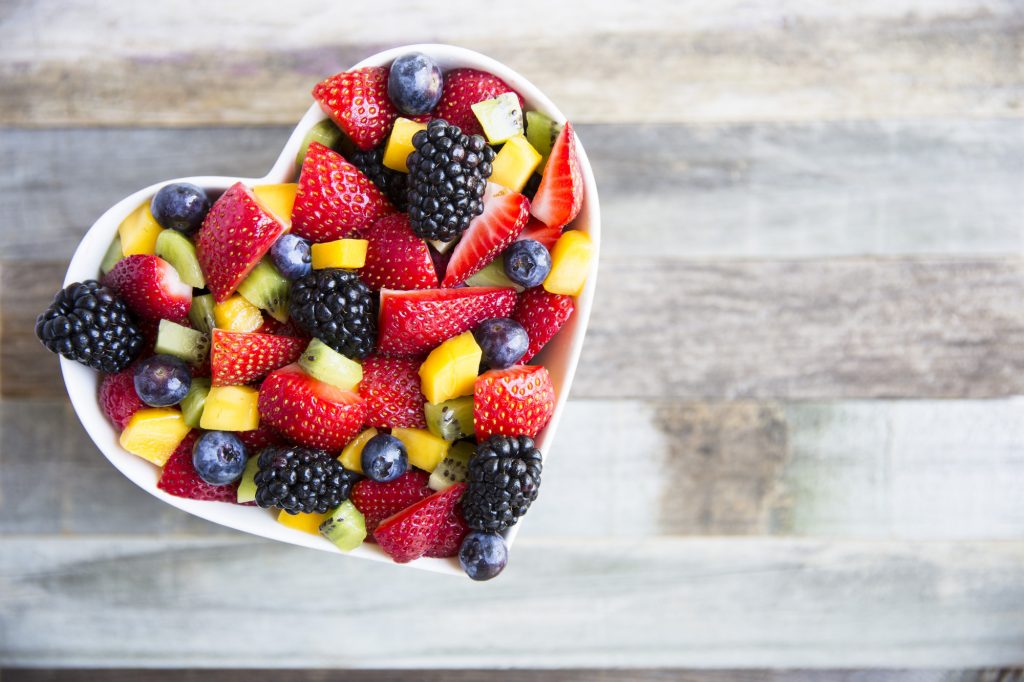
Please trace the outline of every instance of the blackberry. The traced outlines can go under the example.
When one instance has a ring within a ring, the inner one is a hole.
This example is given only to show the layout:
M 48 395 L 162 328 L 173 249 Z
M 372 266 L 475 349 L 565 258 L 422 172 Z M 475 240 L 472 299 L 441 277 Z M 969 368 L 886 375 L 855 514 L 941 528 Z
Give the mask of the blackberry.
M 355 166 L 375 184 L 387 197 L 392 204 L 401 212 L 405 212 L 408 206 L 406 194 L 408 183 L 408 175 L 383 166 L 384 148 L 380 147 L 369 151 L 356 151 L 348 156 L 348 160 Z
M 290 317 L 309 336 L 318 338 L 335 350 L 351 358 L 365 358 L 373 352 L 376 344 L 376 299 L 370 289 L 360 280 L 355 272 L 342 269 L 324 269 L 314 271 L 296 280 L 292 286 L 289 305 Z
M 103 372 L 116 373 L 127 367 L 140 353 L 144 344 L 144 336 L 129 314 L 124 302 L 110 289 L 94 279 L 79 283 L 72 283 L 56 294 L 51 305 L 36 319 L 35 334 L 50 351 Z
M 450 125 L 441 118 L 430 121 L 426 130 L 417 132 L 411 140 L 415 149 L 408 157 L 409 176 L 407 198 L 411 229 L 422 238 L 447 242 L 459 237 L 466 229 L 472 219 L 482 213 L 486 179 L 490 176 L 495 153 L 480 135 L 466 136 L 458 126 Z
M 542 461 L 540 451 L 535 448 L 533 439 L 525 436 L 512 437 L 499 435 L 493 435 L 478 446 L 468 465 L 467 489 L 461 501 L 465 519 L 471 529 L 482 531 L 502 531 L 511 526 L 526 513 L 530 505 L 537 497 L 541 480 Z
M 352 487 L 358 478 L 357 474 L 344 468 L 339 461 L 323 450 L 294 446 L 270 446 L 263 449 L 258 456 L 258 470 L 254 477 L 257 504 L 263 508 L 277 507 L 291 514 L 304 513 L 325 513 L 335 508 L 348 499 Z

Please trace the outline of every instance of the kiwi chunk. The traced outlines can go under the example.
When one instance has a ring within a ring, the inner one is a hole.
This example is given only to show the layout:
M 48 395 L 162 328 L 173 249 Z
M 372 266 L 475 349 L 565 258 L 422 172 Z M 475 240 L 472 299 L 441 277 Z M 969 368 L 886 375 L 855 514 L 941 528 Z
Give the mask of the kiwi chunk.
M 288 320 L 288 308 L 290 289 L 290 282 L 269 261 L 265 259 L 260 261 L 238 287 L 237 292 L 254 306 L 265 311 L 278 321 L 283 323 Z
M 199 428 L 202 415 L 207 397 L 211 389 L 211 380 L 207 378 L 194 378 L 192 380 L 189 392 L 179 405 L 186 425 L 193 428 Z
M 116 236 L 105 254 L 100 267 L 102 274 L 108 274 L 117 262 L 124 258 L 120 236 Z
M 169 263 L 177 272 L 183 282 L 195 288 L 205 288 L 206 282 L 197 257 L 195 247 L 190 240 L 177 230 L 165 229 L 157 237 L 155 247 L 155 254 Z
M 179 358 L 193 365 L 201 364 L 205 360 L 210 349 L 210 341 L 208 336 L 201 332 L 167 320 L 160 320 L 158 328 L 157 338 L 154 350 L 156 354 L 168 354 Z
M 330 516 L 319 527 L 320 533 L 344 552 L 350 551 L 362 544 L 366 537 L 367 533 L 364 516 L 351 501 L 346 500 L 333 511 Z
M 500 256 L 466 280 L 466 285 L 474 287 L 480 286 L 487 287 L 507 287 L 516 289 L 517 292 L 522 292 L 525 288 L 510 279 L 504 271 L 503 258 Z
M 345 390 L 354 390 L 362 380 L 362 367 L 359 363 L 336 351 L 319 339 L 314 338 L 310 343 L 299 359 L 299 365 L 306 373 L 316 379 Z
M 526 137 L 531 146 L 542 155 L 542 164 L 545 164 L 561 128 L 550 118 L 537 112 L 529 111 L 526 115 Z
M 306 134 L 298 151 L 296 158 L 296 167 L 301 168 L 311 142 L 315 141 L 320 143 L 329 148 L 333 148 L 341 141 L 343 134 L 339 128 L 329 119 L 325 119 L 314 125 Z
M 523 114 L 517 94 L 510 92 L 506 92 L 493 99 L 485 100 L 472 105 L 471 109 L 482 127 L 488 142 L 492 144 L 501 144 L 514 137 L 523 133 Z
M 259 470 L 257 453 L 249 453 L 249 457 L 247 461 L 237 489 L 237 502 L 241 504 L 255 501 L 257 487 L 254 478 L 256 474 Z
M 215 327 L 214 307 L 215 301 L 212 294 L 206 294 L 193 297 L 192 303 L 188 315 L 190 321 L 194 329 L 206 333 L 210 333 Z
M 443 490 L 457 483 L 464 482 L 468 479 L 468 462 L 475 453 L 475 447 L 470 441 L 459 441 L 452 446 L 445 457 L 432 472 L 427 486 L 436 491 Z
M 464 396 L 436 404 L 426 403 L 424 408 L 427 425 L 430 432 L 450 442 L 471 436 L 475 433 L 474 422 L 474 404 L 472 396 Z

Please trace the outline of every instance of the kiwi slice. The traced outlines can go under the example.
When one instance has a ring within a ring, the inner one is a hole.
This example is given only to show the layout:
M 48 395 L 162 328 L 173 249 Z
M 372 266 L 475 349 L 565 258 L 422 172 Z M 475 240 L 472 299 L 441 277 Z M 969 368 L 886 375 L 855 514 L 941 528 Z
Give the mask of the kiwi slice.
M 208 336 L 201 332 L 167 320 L 161 320 L 159 323 L 157 337 L 154 352 L 158 354 L 168 354 L 179 358 L 194 365 L 201 364 L 205 359 L 210 349 L 210 341 Z
M 254 453 L 250 453 L 237 489 L 237 502 L 241 504 L 255 501 L 257 487 L 254 478 L 259 469 L 258 462 L 259 457 Z
M 472 396 L 464 396 L 435 404 L 425 403 L 425 416 L 429 431 L 435 435 L 451 442 L 471 436 L 475 433 L 474 422 L 474 404 Z
M 522 292 L 525 288 L 512 281 L 506 274 L 504 270 L 503 258 L 500 256 L 466 280 L 466 285 L 474 287 L 480 286 L 487 287 L 508 287 L 516 289 L 517 292 Z
M 475 447 L 470 441 L 459 441 L 452 446 L 445 457 L 432 472 L 428 481 L 428 487 L 436 491 L 443 490 L 457 483 L 464 482 L 468 479 L 468 462 L 475 453 Z
M 175 229 L 165 229 L 158 236 L 155 245 L 155 254 L 169 263 L 177 272 L 183 282 L 195 288 L 205 288 L 206 282 L 197 257 L 195 247 L 189 239 Z
M 529 111 L 526 115 L 526 137 L 531 146 L 542 155 L 542 164 L 545 164 L 561 128 L 550 118 L 537 112 Z
M 309 375 L 316 379 L 345 390 L 354 390 L 362 380 L 362 368 L 359 363 L 336 351 L 319 339 L 314 338 L 300 357 L 299 362 L 300 367 Z
M 290 283 L 269 261 L 265 259 L 260 261 L 238 287 L 236 291 L 252 305 L 265 311 L 278 321 L 282 323 L 288 321 L 288 308 L 290 288 Z
M 105 254 L 100 267 L 102 274 L 108 274 L 117 262 L 124 258 L 120 236 L 116 236 Z
M 523 114 L 517 94 L 511 92 L 507 92 L 495 98 L 479 102 L 471 106 L 473 112 L 482 127 L 488 142 L 492 144 L 502 144 L 511 138 L 523 133 Z
M 296 167 L 301 169 L 301 167 L 311 142 L 316 141 L 332 149 L 341 141 L 343 134 L 339 128 L 329 119 L 325 119 L 314 125 L 307 133 L 303 140 L 296 157 Z
M 330 516 L 319 527 L 320 533 L 344 552 L 351 551 L 360 545 L 365 539 L 367 534 L 364 516 L 351 501 L 346 500 L 333 511 Z
M 188 315 L 191 323 L 194 329 L 206 333 L 210 333 L 215 327 L 214 307 L 215 301 L 212 293 L 193 297 L 192 303 Z
M 199 428 L 202 415 L 207 397 L 211 389 L 211 381 L 207 378 L 194 378 L 192 380 L 189 392 L 179 405 L 184 418 L 185 424 L 193 428 Z

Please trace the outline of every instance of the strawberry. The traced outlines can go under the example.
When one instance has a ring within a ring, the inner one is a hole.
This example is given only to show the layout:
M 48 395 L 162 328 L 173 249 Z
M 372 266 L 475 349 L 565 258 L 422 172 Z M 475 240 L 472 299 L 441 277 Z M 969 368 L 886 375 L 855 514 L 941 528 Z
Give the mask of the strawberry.
M 366 405 L 356 392 L 343 390 L 306 375 L 296 363 L 272 372 L 260 386 L 258 403 L 261 420 L 298 444 L 330 451 L 339 451 L 361 429 L 366 417 Z
M 334 75 L 317 84 L 311 93 L 323 110 L 354 143 L 360 150 L 370 150 L 381 144 L 387 136 L 398 114 L 387 93 L 388 69 L 384 67 L 367 67 Z
M 200 432 L 193 430 L 185 438 L 168 460 L 164 466 L 156 486 L 170 495 L 186 498 L 206 501 L 237 502 L 237 483 L 220 486 L 211 485 L 200 478 L 192 463 L 192 448 Z
M 301 170 L 292 216 L 293 233 L 315 242 L 326 242 L 354 235 L 369 228 L 381 217 L 393 213 L 395 209 L 376 185 L 357 168 L 339 154 L 314 140 L 310 145 Z
M 481 321 L 494 317 L 504 317 L 510 314 L 516 302 L 515 289 L 494 287 L 466 287 L 454 289 L 437 289 L 410 291 L 381 290 L 378 338 L 378 352 L 387 355 L 413 357 L 431 350 L 446 340 L 473 328 Z
M 526 226 L 520 234 L 517 240 L 532 239 L 539 242 L 549 251 L 553 249 L 555 244 L 563 231 L 562 226 L 557 226 L 549 227 L 536 218 L 531 216 L 529 221 Z
M 373 289 L 387 288 L 404 290 L 434 288 L 439 284 L 428 245 L 411 231 L 408 214 L 400 213 L 382 217 L 365 234 L 368 244 L 365 263 L 360 272 L 361 279 Z
M 563 226 L 571 222 L 578 214 L 582 205 L 584 189 L 582 176 L 577 156 L 576 139 L 571 125 L 567 122 L 556 139 L 548 160 L 544 168 L 540 184 L 531 205 L 531 213 L 549 227 Z
M 105 277 L 103 283 L 111 288 L 123 299 L 130 310 L 139 317 L 148 320 L 166 319 L 181 323 L 186 322 L 192 299 L 192 287 L 182 282 L 174 268 L 166 261 L 154 255 L 137 254 L 121 259 Z
M 572 296 L 549 293 L 541 287 L 534 287 L 523 292 L 513 313 L 512 318 L 524 327 L 529 337 L 530 342 L 527 350 L 520 362 L 526 363 L 558 332 L 561 327 L 571 316 L 574 310 L 574 302 Z
M 117 373 L 104 375 L 99 388 L 99 402 L 102 411 L 118 430 L 123 430 L 134 413 L 146 406 L 137 395 L 134 385 L 134 365 Z
M 452 252 L 441 287 L 454 287 L 485 267 L 516 239 L 527 223 L 529 216 L 529 200 L 523 195 L 489 183 L 484 198 L 484 209 L 482 214 L 473 219 Z
M 283 323 L 265 314 L 262 326 L 257 329 L 256 332 L 266 334 L 270 334 L 300 338 L 306 338 L 304 333 L 290 319 Z
M 366 403 L 367 411 L 366 425 L 381 428 L 403 427 L 408 428 L 426 428 L 424 409 L 424 398 L 420 390 L 419 361 L 379 357 L 373 357 L 365 360 L 362 367 L 363 377 L 358 390 Z
M 469 533 L 469 528 L 462 514 L 460 505 L 455 505 L 445 521 L 433 545 L 425 552 L 424 557 L 445 558 L 456 556 L 465 537 Z
M 381 548 L 397 563 L 406 563 L 421 557 L 434 546 L 448 522 L 449 517 L 465 489 L 465 483 L 459 483 L 426 498 L 382 521 L 373 533 L 373 537 Z
M 236 332 L 214 329 L 212 333 L 212 344 L 210 357 L 212 386 L 241 385 L 246 384 L 261 378 L 272 371 L 297 361 L 307 344 L 305 339 L 250 332 Z
M 207 280 L 207 285 L 217 302 L 227 299 L 267 252 L 273 244 L 288 227 L 262 206 L 248 187 L 240 182 L 232 186 L 213 204 L 196 236 L 196 252 L 202 270 Z
M 250 431 L 237 432 L 236 434 L 248 449 L 250 456 L 254 455 L 264 448 L 271 445 L 281 445 L 287 443 L 281 434 L 271 427 L 265 424 L 261 424 L 258 428 Z
M 360 480 L 352 489 L 350 499 L 364 516 L 367 533 L 372 535 L 381 521 L 432 495 L 434 491 L 427 486 L 429 474 L 417 469 L 411 469 L 393 481 L 385 483 L 381 483 L 368 479 Z
M 487 371 L 476 379 L 474 391 L 474 412 L 475 434 L 478 442 L 482 442 L 492 435 L 497 434 L 512 436 L 526 435 L 532 438 L 548 423 L 554 410 L 555 392 L 547 369 L 541 366 L 516 365 L 507 369 Z
M 456 69 L 445 74 L 442 96 L 433 113 L 434 119 L 443 119 L 460 128 L 466 135 L 483 134 L 482 128 L 471 108 L 473 104 L 496 97 L 507 92 L 515 92 L 508 84 L 492 74 L 472 69 Z M 516 93 L 522 108 L 523 102 L 522 96 Z

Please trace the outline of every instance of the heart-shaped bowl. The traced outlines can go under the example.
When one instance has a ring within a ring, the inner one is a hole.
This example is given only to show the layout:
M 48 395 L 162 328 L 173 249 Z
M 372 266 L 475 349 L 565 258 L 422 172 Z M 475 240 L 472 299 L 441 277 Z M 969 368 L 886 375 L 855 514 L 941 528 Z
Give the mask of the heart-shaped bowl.
M 330 552 L 341 553 L 330 541 L 278 524 L 271 512 L 254 507 L 192 500 L 171 496 L 157 488 L 159 468 L 122 449 L 116 431 L 101 411 L 97 398 L 99 374 L 83 365 L 61 358 L 62 373 L 73 407 L 90 437 L 113 466 L 146 492 L 175 507 L 206 520 L 269 539 Z M 85 234 L 71 261 L 63 284 L 98 278 L 101 261 L 121 222 L 144 201 L 152 197 L 161 186 L 175 182 L 191 182 L 216 195 L 240 180 L 248 185 L 294 182 L 297 173 L 296 154 L 307 131 L 326 116 L 314 102 L 295 128 L 270 172 L 261 178 L 199 176 L 174 179 L 151 185 L 119 201 L 99 218 Z M 600 218 L 597 191 L 592 170 L 582 145 L 578 144 L 579 162 L 584 181 L 585 195 L 582 209 L 572 226 L 590 234 L 596 254 L 584 289 L 576 301 L 576 311 L 562 330 L 532 362 L 548 367 L 556 392 L 556 406 L 550 422 L 535 440 L 547 459 L 573 380 L 594 298 L 600 237 Z M 524 97 L 527 109 L 536 110 L 563 124 L 567 118 L 533 83 L 500 62 L 470 50 L 447 45 L 425 44 L 397 47 L 368 57 L 352 68 L 389 65 L 395 58 L 409 51 L 421 51 L 433 57 L 445 71 L 463 66 L 490 72 L 504 80 Z M 463 575 L 456 560 L 423 558 L 405 565 L 430 571 Z M 392 561 L 376 545 L 366 543 L 347 554 L 379 561 Z M 519 525 L 504 533 L 511 546 Z

